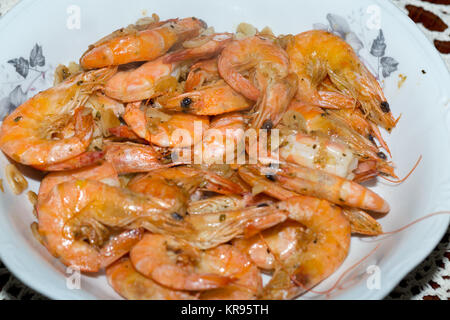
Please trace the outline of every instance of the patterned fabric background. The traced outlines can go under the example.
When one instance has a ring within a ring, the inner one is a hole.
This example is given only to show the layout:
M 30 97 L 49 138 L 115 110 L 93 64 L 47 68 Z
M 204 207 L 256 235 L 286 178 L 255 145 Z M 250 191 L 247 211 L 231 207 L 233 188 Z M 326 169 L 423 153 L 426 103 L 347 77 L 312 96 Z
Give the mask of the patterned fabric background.
M 450 300 L 450 228 L 444 237 L 427 259 L 406 276 L 387 298 L 388 299 Z M 390 0 L 405 12 L 411 19 L 415 21 L 441 54 L 450 70 L 450 0 Z M 0 300 L 5 299 L 45 299 L 45 298 L 27 287 L 14 277 L 4 266 L 0 260 Z M 0 17 L 16 4 L 19 0 L 0 0 Z

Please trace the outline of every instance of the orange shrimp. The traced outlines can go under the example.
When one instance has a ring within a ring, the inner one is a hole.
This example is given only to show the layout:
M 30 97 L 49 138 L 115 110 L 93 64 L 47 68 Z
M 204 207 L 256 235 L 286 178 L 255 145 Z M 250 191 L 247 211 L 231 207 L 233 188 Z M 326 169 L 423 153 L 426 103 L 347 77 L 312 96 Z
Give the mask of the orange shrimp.
M 45 199 L 46 197 L 55 186 L 62 183 L 70 181 L 75 181 L 80 179 L 84 179 L 93 180 L 99 181 L 109 185 L 118 187 L 120 186 L 120 182 L 118 178 L 118 174 L 114 167 L 108 162 L 104 162 L 103 164 L 93 166 L 79 169 L 62 172 L 56 172 L 48 174 L 42 181 L 39 188 L 38 197 L 38 201 Z
M 139 272 L 157 282 L 171 289 L 193 291 L 202 291 L 199 299 L 247 299 L 256 298 L 262 288 L 262 278 L 257 268 L 245 255 L 231 245 L 222 245 L 205 251 L 201 251 L 178 239 L 166 236 L 148 234 L 133 248 L 130 254 L 132 263 Z
M 185 85 L 185 91 L 188 92 L 194 91 L 204 86 L 207 82 L 211 82 L 216 81 L 220 79 L 220 75 L 218 69 L 218 61 L 217 57 L 212 59 L 200 61 L 192 66 L 191 65 L 190 71 L 186 80 Z
M 227 195 L 230 194 L 238 194 L 244 191 L 241 186 L 231 180 L 224 177 L 210 170 L 201 168 L 182 166 L 158 170 L 151 173 L 173 183 L 184 190 L 187 194 L 192 194 L 199 189 Z
M 176 72 L 180 64 L 179 62 L 169 63 L 164 63 L 164 58 L 162 57 L 152 61 L 148 62 L 135 69 L 119 72 L 106 83 L 104 87 L 104 91 L 106 95 L 114 99 L 124 102 L 131 102 L 149 99 L 157 96 L 169 89 L 170 89 L 176 86 L 176 78 L 170 76 L 175 72 Z
M 213 272 L 222 276 L 230 277 L 234 280 L 226 286 L 219 288 L 201 292 L 200 295 L 200 300 L 249 300 L 256 299 L 262 291 L 262 278 L 260 272 L 253 262 L 249 259 L 247 255 L 234 246 L 225 244 L 212 249 L 208 250 L 208 254 L 203 256 L 202 265 L 207 266 Z
M 237 195 L 222 195 L 220 196 L 216 196 L 210 197 L 206 199 L 189 202 L 188 205 L 187 212 L 191 215 L 196 214 L 200 214 L 213 212 L 217 212 L 242 209 L 247 206 L 249 201 L 244 197 Z
M 268 195 L 276 199 L 283 201 L 297 196 L 301 194 L 286 189 L 279 184 L 259 175 L 244 167 L 240 167 L 239 172 L 240 176 L 253 188 L 257 188 Z M 372 236 L 380 234 L 382 231 L 381 225 L 372 217 L 366 212 L 360 209 L 348 207 L 343 207 L 343 213 L 349 221 L 351 225 L 351 233 L 360 234 Z M 255 242 L 259 253 L 261 253 L 261 242 L 259 238 L 253 238 L 253 242 Z M 197 206 L 194 202 L 192 205 L 194 209 L 200 205 L 207 208 L 207 203 L 200 202 Z M 252 241 L 244 241 L 249 248 L 252 242 Z M 265 257 L 270 260 L 272 256 L 269 252 Z M 263 233 L 265 239 L 266 233 Z
M 116 292 L 126 299 L 133 300 L 195 300 L 197 296 L 193 293 L 190 293 L 183 291 L 172 290 L 160 285 L 136 271 L 129 258 L 123 258 L 107 268 L 106 270 L 106 274 L 109 284 L 113 287 Z
M 129 241 L 125 241 L 122 237 L 114 238 L 113 228 L 121 230 L 137 229 L 143 227 L 153 232 L 182 235 L 191 232 L 192 227 L 187 223 L 179 220 L 172 216 L 170 211 L 160 207 L 151 198 L 93 180 L 78 180 L 61 183 L 54 187 L 46 197 L 38 202 L 37 206 L 39 231 L 45 245 L 51 254 L 60 259 L 65 265 L 77 267 L 82 271 L 91 272 L 98 272 L 105 262 L 105 251 L 109 262 L 115 244 L 109 244 L 107 240 L 118 241 L 119 245 L 127 245 L 119 253 L 126 253 L 130 243 L 134 244 L 137 234 L 133 233 L 128 234 Z
M 157 173 L 149 173 L 147 174 L 139 175 L 134 178 L 128 183 L 127 188 L 134 192 L 144 194 L 152 198 L 155 203 L 164 208 L 170 209 L 174 214 L 179 215 L 181 220 L 185 216 L 186 210 L 186 203 L 188 202 L 189 194 L 184 190 L 176 185 L 172 182 L 162 177 Z
M 135 173 L 146 172 L 158 169 L 170 167 L 175 164 L 168 163 L 164 163 L 161 155 L 154 150 L 151 146 L 138 144 L 129 142 L 122 143 L 116 142 L 106 142 L 104 152 L 106 161 L 112 164 L 119 174 Z
M 297 88 L 297 77 L 293 74 L 289 74 L 289 60 L 286 52 L 271 42 L 256 36 L 237 41 L 234 41 L 224 49 L 219 58 L 218 65 L 220 74 L 223 78 L 233 89 L 242 94 L 249 99 L 258 102 L 255 108 L 256 112 L 251 127 L 258 129 L 262 128 L 271 129 L 277 125 L 291 100 L 295 95 Z M 254 81 L 258 85 L 255 86 L 252 81 L 244 77 L 243 73 L 253 70 L 255 70 Z
M 208 249 L 213 248 L 221 244 L 226 243 L 236 238 L 247 238 L 252 236 L 263 230 L 268 229 L 285 221 L 287 217 L 286 212 L 280 210 L 273 205 L 267 206 L 256 206 L 233 210 L 208 212 L 207 213 L 190 215 L 185 219 L 188 222 L 195 228 L 194 232 L 187 236 L 178 236 L 187 241 L 194 246 L 200 249 Z
M 272 272 L 277 266 L 277 262 L 283 262 L 300 248 L 300 244 L 303 239 L 305 231 L 305 228 L 297 222 L 289 220 L 270 229 L 264 231 L 259 234 L 247 239 L 238 239 L 232 242 L 237 248 L 244 252 L 247 252 L 252 261 L 261 269 L 265 271 Z
M 386 160 L 384 154 L 380 153 L 378 148 L 373 142 L 371 134 L 365 131 L 366 135 L 362 135 L 360 130 L 355 129 L 345 118 L 341 117 L 341 113 L 350 115 L 353 111 L 349 109 L 341 110 L 324 111 L 317 107 L 297 101 L 293 101 L 290 106 L 283 119 L 283 124 L 301 131 L 307 134 L 313 134 L 322 139 L 333 139 L 338 142 L 342 142 L 349 147 L 354 155 L 361 161 L 373 160 L 376 164 L 375 168 L 377 173 L 381 173 L 395 177 L 394 169 Z M 364 126 L 370 128 L 367 120 L 362 117 L 359 122 L 359 126 Z M 348 156 L 348 151 L 344 153 Z
M 197 266 L 203 259 L 202 255 L 208 255 L 208 251 L 203 252 L 185 242 L 174 237 L 152 234 L 146 234 L 140 242 L 131 250 L 130 255 L 131 260 L 134 266 L 140 273 L 165 286 L 171 289 L 193 291 L 208 290 L 225 286 L 231 281 L 231 279 L 209 271 L 204 265 Z
M 47 201 L 46 199 L 52 190 L 58 185 L 67 182 L 75 181 L 81 179 L 88 179 L 102 182 L 111 186 L 120 186 L 120 182 L 116 171 L 108 162 L 104 164 L 92 167 L 71 171 L 54 173 L 47 175 L 43 180 L 40 186 L 38 197 L 38 207 Z M 102 248 L 89 257 L 84 257 L 87 262 L 89 271 L 95 271 L 109 265 L 124 255 L 128 253 L 131 248 L 138 242 L 143 234 L 143 230 L 139 229 L 133 229 L 124 231 L 117 233 L 111 233 L 108 239 L 103 240 Z M 41 230 L 38 232 L 43 235 Z
M 187 61 L 208 57 L 221 51 L 224 45 L 217 45 L 217 41 L 213 38 L 202 45 L 194 49 L 187 49 L 177 53 L 167 55 L 146 63 L 136 69 L 119 72 L 106 83 L 105 90 L 106 95 L 115 99 L 125 102 L 132 102 L 154 98 L 168 91 L 176 91 L 178 87 L 177 79 L 179 75 L 180 67 Z
M 72 170 L 78 169 L 86 167 L 93 165 L 98 164 L 103 161 L 105 154 L 103 151 L 88 151 L 80 155 L 62 162 L 57 163 L 55 164 L 39 166 L 32 166 L 35 168 L 42 171 L 54 172 Z
M 114 37 L 91 47 L 82 57 L 79 62 L 84 69 L 93 69 L 139 61 L 151 61 L 163 55 L 174 46 L 190 38 L 196 37 L 206 27 L 206 23 L 199 19 L 193 18 L 180 19 L 171 20 L 164 24 L 158 23 L 155 28 L 154 25 L 147 29 L 123 36 Z
M 325 172 L 320 170 L 308 168 L 300 165 L 286 164 L 280 165 L 279 169 L 274 170 L 266 167 L 258 166 L 249 166 L 250 169 L 265 175 L 273 181 L 277 182 L 285 188 L 296 193 L 319 198 L 324 199 L 336 204 L 381 213 L 388 213 L 390 209 L 388 203 L 378 195 L 370 190 L 352 181 Z
M 86 151 L 92 139 L 94 127 L 92 115 L 82 107 L 91 94 L 117 71 L 113 69 L 102 69 L 85 73 L 80 73 L 49 89 L 38 94 L 20 106 L 3 121 L 0 131 L 0 148 L 9 156 L 16 161 L 26 165 L 41 166 L 56 164 L 78 156 Z
M 185 93 L 169 99 L 167 101 L 164 105 L 164 108 L 170 110 L 187 112 L 198 115 L 217 115 L 237 111 L 242 111 L 250 108 L 253 104 L 253 103 L 235 91 L 227 84 L 220 81 L 213 85 L 198 89 L 198 90 Z
M 210 35 L 202 35 L 197 38 L 189 40 L 183 44 L 185 48 L 166 55 L 164 61 L 166 63 L 171 63 L 181 61 L 200 59 L 208 59 L 213 57 L 220 53 L 233 39 L 233 34 L 229 33 L 218 33 Z
M 328 76 L 335 87 L 342 93 L 358 101 L 365 115 L 372 121 L 389 131 L 396 126 L 396 122 L 392 115 L 389 105 L 378 82 L 359 59 L 353 49 L 343 40 L 337 36 L 325 31 L 314 30 L 302 33 L 290 38 L 286 50 L 289 55 L 292 71 L 296 73 L 301 80 L 298 84 L 297 99 L 308 102 L 310 97 L 317 96 L 318 85 Z
M 190 147 L 201 139 L 201 134 L 196 138 L 195 131 L 195 126 L 197 122 L 203 130 L 209 127 L 209 119 L 206 117 L 180 113 L 175 113 L 171 114 L 153 110 L 148 117 L 141 107 L 141 103 L 127 104 L 125 115 L 123 117 L 126 122 L 137 135 L 151 143 L 163 147 L 176 147 L 181 148 L 186 147 Z
M 209 129 L 205 131 L 202 142 L 202 148 L 194 148 L 194 155 L 198 155 L 198 151 L 202 152 L 202 161 L 206 164 L 214 164 L 230 163 L 234 161 L 238 155 L 240 144 L 241 146 L 241 152 L 245 152 L 243 144 L 245 136 L 245 131 L 244 133 L 246 122 L 244 116 L 240 113 L 230 113 L 214 117 L 211 121 Z
M 264 287 L 261 299 L 292 299 L 310 289 L 335 272 L 347 256 L 349 251 L 351 234 L 350 225 L 339 207 L 331 205 L 328 201 L 299 196 L 277 203 L 276 207 L 287 211 L 291 220 L 301 223 L 306 229 L 306 236 L 300 240 L 298 248 L 281 263 L 276 268 L 273 276 L 269 283 Z

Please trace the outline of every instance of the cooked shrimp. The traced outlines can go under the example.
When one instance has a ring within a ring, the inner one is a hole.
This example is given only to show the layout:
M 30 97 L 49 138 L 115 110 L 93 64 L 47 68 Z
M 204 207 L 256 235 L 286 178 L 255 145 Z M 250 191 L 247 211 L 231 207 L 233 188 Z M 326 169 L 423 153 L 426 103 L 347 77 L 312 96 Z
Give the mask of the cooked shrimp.
M 114 99 L 124 102 L 131 102 L 149 99 L 155 97 L 176 86 L 176 78 L 170 76 L 177 71 L 180 63 L 164 63 L 164 58 L 162 57 L 152 61 L 148 62 L 135 69 L 119 72 L 106 83 L 104 89 L 106 95 Z
M 171 211 L 160 207 L 150 198 L 144 195 L 135 193 L 119 188 L 109 186 L 103 183 L 91 180 L 78 180 L 59 184 L 51 190 L 47 197 L 38 203 L 37 209 L 39 220 L 39 231 L 49 252 L 60 259 L 64 264 L 79 267 L 81 271 L 96 272 L 101 268 L 104 259 L 102 250 L 96 247 L 102 247 L 111 235 L 111 228 L 134 229 L 143 227 L 153 232 L 181 235 L 185 233 L 190 233 L 191 227 L 188 223 L 181 221 L 171 215 Z
M 317 96 L 317 86 L 328 76 L 335 87 L 341 92 L 359 102 L 364 113 L 369 119 L 389 131 L 395 126 L 396 122 L 390 111 L 389 105 L 378 82 L 359 59 L 353 49 L 343 40 L 337 36 L 325 31 L 314 30 L 302 33 L 292 37 L 288 43 L 286 50 L 290 58 L 292 71 L 299 76 L 297 96 L 298 100 L 309 102 L 309 97 Z
M 230 194 L 238 194 L 244 191 L 242 187 L 233 181 L 213 172 L 213 171 L 205 169 L 192 167 L 180 166 L 167 169 L 163 169 L 152 172 L 153 174 L 161 177 L 175 184 L 189 194 L 192 194 L 199 189 L 202 190 L 214 192 L 227 195 Z
M 198 90 L 185 93 L 170 99 L 164 104 L 164 108 L 170 110 L 187 112 L 198 115 L 217 115 L 237 111 L 242 111 L 250 108 L 253 104 L 247 99 L 235 91 L 228 85 L 222 82 L 215 83 L 216 84 L 202 88 Z
M 297 196 L 301 194 L 301 192 L 297 193 L 286 189 L 278 183 L 271 181 L 273 177 L 269 176 L 270 180 L 252 171 L 245 167 L 240 167 L 239 172 L 240 175 L 254 190 L 258 190 L 267 194 L 276 199 L 283 201 Z M 345 207 L 343 211 L 351 225 L 351 233 L 370 235 L 375 235 L 380 233 L 382 229 L 380 224 L 367 213 L 362 210 L 348 207 Z M 253 240 L 257 243 L 257 254 L 261 255 L 260 246 L 260 239 Z M 260 256 L 259 261 L 266 259 L 271 259 L 272 255 L 268 254 L 264 258 Z M 302 192 L 306 192 L 308 190 L 302 190 Z M 247 242 L 243 243 L 252 243 L 251 241 Z
M 341 120 L 345 122 L 352 128 L 362 135 L 368 139 L 373 142 L 375 137 L 382 147 L 390 154 L 390 150 L 382 135 L 378 126 L 366 118 L 360 109 L 356 108 L 357 109 L 350 109 L 330 110 L 329 112 L 334 115 Z
M 272 205 L 267 206 L 253 207 L 227 211 L 212 212 L 200 214 L 189 215 L 185 220 L 194 226 L 195 231 L 187 236 L 181 236 L 181 238 L 187 241 L 194 246 L 201 249 L 206 249 L 213 248 L 220 244 L 226 243 L 235 238 L 250 237 L 259 232 L 279 224 L 285 221 L 287 217 L 285 212 L 279 210 Z
M 103 69 L 79 74 L 68 79 L 56 86 L 38 94 L 20 106 L 5 119 L 0 130 L 0 148 L 9 156 L 18 162 L 28 165 L 38 166 L 55 164 L 75 157 L 86 151 L 91 141 L 93 134 L 93 118 L 91 114 L 85 112 L 83 106 L 91 93 L 114 73 L 115 69 Z
M 213 38 L 202 45 L 194 49 L 186 50 L 174 54 L 169 54 L 158 59 L 144 64 L 136 69 L 117 73 L 105 86 L 105 93 L 112 98 L 125 102 L 133 102 L 153 98 L 167 91 L 175 91 L 178 85 L 177 78 L 179 75 L 180 68 L 184 62 L 193 59 L 200 59 L 203 57 L 209 57 L 213 54 L 219 53 L 223 47 L 222 45 L 217 45 L 217 41 Z
M 199 250 L 184 242 L 173 237 L 147 234 L 132 250 L 130 254 L 132 263 L 140 273 L 165 286 L 175 290 L 202 291 L 209 290 L 200 294 L 200 299 L 246 299 L 255 298 L 262 289 L 262 280 L 259 271 L 245 255 L 231 245 L 223 245 L 204 251 Z
M 261 299 L 292 299 L 316 285 L 333 273 L 342 263 L 348 254 L 351 236 L 349 223 L 339 207 L 331 205 L 328 201 L 305 197 L 296 197 L 276 204 L 276 207 L 289 212 L 289 218 L 302 224 L 306 229 L 306 236 L 301 240 L 298 248 L 277 267 L 271 281 L 264 287 Z
M 129 126 L 125 125 L 121 125 L 116 127 L 112 128 L 109 129 L 110 134 L 115 137 L 118 138 L 129 141 L 137 142 L 141 144 L 147 144 L 149 143 L 145 140 L 141 138 L 135 133 L 133 132 Z
M 160 206 L 171 210 L 174 214 L 179 215 L 181 220 L 185 216 L 186 210 L 186 204 L 188 201 L 189 194 L 184 190 L 165 178 L 160 176 L 158 173 L 149 173 L 147 174 L 139 175 L 134 178 L 128 183 L 127 188 L 134 192 L 144 194 L 151 198 L 156 203 Z
M 233 38 L 233 34 L 229 33 L 219 33 L 211 35 L 202 35 L 197 38 L 189 40 L 182 45 L 186 48 L 167 55 L 164 60 L 167 63 L 190 60 L 201 59 L 208 59 L 213 57 L 217 55 L 231 42 Z
M 185 242 L 174 237 L 154 234 L 146 234 L 140 242 L 131 250 L 130 255 L 131 260 L 135 268 L 142 274 L 163 285 L 172 289 L 193 291 L 206 290 L 222 287 L 229 283 L 231 279 L 209 271 L 207 265 L 202 264 L 203 256 L 208 255 L 208 251 L 201 251 Z M 221 263 L 219 260 L 214 263 Z
M 231 210 L 236 210 L 245 208 L 248 204 L 248 200 L 241 196 L 237 195 L 229 195 L 227 196 L 218 196 L 207 198 L 207 199 L 190 202 L 188 205 L 187 211 L 190 215 L 195 214 L 201 214 L 215 212 L 219 212 Z
M 299 165 L 283 164 L 279 169 L 270 172 L 265 170 L 269 168 L 250 166 L 259 172 L 270 175 L 270 179 L 279 182 L 284 188 L 304 195 L 316 197 L 327 200 L 336 204 L 382 213 L 388 213 L 390 209 L 388 203 L 378 195 L 370 190 L 352 181 L 325 172 L 320 170 L 308 168 Z M 273 176 L 269 174 L 275 173 Z
M 188 92 L 197 90 L 204 86 L 208 82 L 216 81 L 220 79 L 220 75 L 218 69 L 218 61 L 217 57 L 212 59 L 200 61 L 192 66 L 191 65 L 190 71 L 186 80 L 185 85 L 185 91 Z
M 352 233 L 360 234 L 365 235 L 371 236 L 375 236 L 379 235 L 383 233 L 382 226 L 371 216 L 368 213 L 358 209 L 352 208 L 343 208 L 343 212 L 349 221 L 351 226 Z
M 297 222 L 289 220 L 270 229 L 264 231 L 259 234 L 247 239 L 239 239 L 234 241 L 233 244 L 239 249 L 244 252 L 247 252 L 252 261 L 261 269 L 268 271 L 273 271 L 277 266 L 277 262 L 282 262 L 284 261 L 297 250 L 301 247 L 300 243 L 303 239 L 305 232 L 305 228 Z
M 107 142 L 104 151 L 106 161 L 112 164 L 119 174 L 135 173 L 146 172 L 158 169 L 165 168 L 172 166 L 174 164 L 164 162 L 161 155 L 154 150 L 151 146 L 127 142 L 122 143 L 116 142 Z
M 327 109 L 338 109 L 336 110 L 345 109 L 355 109 L 357 106 L 357 101 L 351 97 L 341 93 L 332 83 L 328 76 L 318 87 L 318 99 L 314 96 L 310 96 L 308 100 L 321 107 Z
M 215 164 L 232 163 L 239 154 L 236 153 L 241 152 L 241 156 L 245 151 L 244 144 L 245 132 L 244 132 L 246 123 L 245 118 L 241 113 L 231 113 L 214 117 L 211 121 L 209 129 L 205 131 L 202 142 L 202 148 L 194 148 L 194 155 L 198 155 L 198 151 L 202 152 L 202 161 L 206 164 Z
M 127 105 L 123 118 L 135 133 L 140 137 L 148 141 L 161 147 L 178 147 L 176 148 L 190 147 L 201 139 L 201 135 L 195 135 L 195 127 L 198 123 L 203 132 L 209 127 L 209 119 L 206 117 L 193 115 L 182 113 L 176 113 L 170 114 L 159 111 L 152 111 L 147 118 L 146 112 L 141 109 L 141 103 L 135 103 Z
M 136 271 L 129 258 L 123 258 L 107 268 L 106 270 L 106 274 L 109 284 L 113 287 L 116 292 L 126 299 L 133 300 L 196 300 L 196 295 L 187 292 L 172 290 L 160 285 Z
M 352 151 L 353 155 L 357 157 L 360 161 L 372 160 L 376 162 L 376 171 L 382 173 L 395 177 L 394 169 L 380 154 L 379 150 L 375 144 L 370 140 L 371 134 L 366 131 L 367 135 L 364 136 L 344 119 L 340 116 L 340 112 L 344 112 L 350 114 L 353 110 L 324 111 L 320 108 L 297 101 L 293 101 L 289 107 L 283 118 L 283 124 L 301 131 L 309 135 L 313 134 L 317 136 L 321 139 L 333 139 L 337 142 L 345 143 Z M 367 120 L 362 117 L 359 122 L 360 125 L 365 125 L 370 128 Z M 351 155 L 348 151 L 342 154 Z M 347 156 L 343 158 L 350 160 Z M 356 169 L 354 165 L 352 169 Z
M 203 21 L 195 18 L 186 18 L 180 20 L 176 19 L 159 26 L 124 36 L 115 37 L 104 42 L 93 46 L 84 54 L 80 60 L 81 66 L 85 69 L 94 69 L 109 66 L 125 64 L 137 61 L 151 61 L 163 55 L 175 45 L 180 43 L 190 38 L 196 37 L 207 26 Z
M 271 42 L 255 36 L 238 41 L 234 41 L 224 49 L 219 58 L 218 66 L 220 74 L 224 79 L 233 89 L 242 94 L 247 98 L 254 101 L 258 101 L 256 108 L 256 113 L 251 126 L 258 129 L 262 128 L 269 129 L 277 125 L 288 105 L 295 94 L 297 89 L 297 78 L 294 74 L 289 74 L 289 60 L 285 52 L 280 48 Z M 253 69 L 256 72 L 254 77 L 257 85 L 255 86 L 251 80 L 245 78 L 242 73 Z
M 119 187 L 120 183 L 117 172 L 113 166 L 109 163 L 105 162 L 102 164 L 70 171 L 60 172 L 56 172 L 48 174 L 41 182 L 38 194 L 38 200 L 40 201 L 46 198 L 46 197 L 55 186 L 62 183 L 70 181 L 75 181 L 81 179 L 94 180 L 102 182 L 111 186 Z
M 207 250 L 208 254 L 203 257 L 202 264 L 213 272 L 220 275 L 233 278 L 231 283 L 224 287 L 201 292 L 200 297 L 201 300 L 247 300 L 256 299 L 262 290 L 262 278 L 259 270 L 246 255 L 234 246 L 225 244 L 213 249 Z
M 56 172 L 61 171 L 73 170 L 82 168 L 97 164 L 103 161 L 105 153 L 101 151 L 87 151 L 75 157 L 59 163 L 47 165 L 37 166 L 32 166 L 35 168 L 42 171 Z
M 125 110 L 125 106 L 121 103 L 102 94 L 97 93 L 90 96 L 85 106 L 93 109 L 94 113 L 93 111 L 96 126 L 98 127 L 97 130 L 101 131 L 102 137 L 109 137 L 111 134 L 109 130 L 121 125 L 120 118 L 124 114 Z

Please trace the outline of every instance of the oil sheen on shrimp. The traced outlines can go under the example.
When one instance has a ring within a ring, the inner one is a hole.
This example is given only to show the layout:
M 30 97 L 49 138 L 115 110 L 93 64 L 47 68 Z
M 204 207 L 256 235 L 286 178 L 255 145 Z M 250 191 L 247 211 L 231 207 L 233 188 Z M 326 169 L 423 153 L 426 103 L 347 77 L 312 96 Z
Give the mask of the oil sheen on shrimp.
M 218 45 L 216 40 L 212 39 L 194 49 L 186 49 L 181 52 L 169 54 L 152 61 L 150 61 L 135 69 L 118 72 L 105 86 L 105 93 L 112 98 L 125 102 L 133 102 L 153 98 L 163 93 L 169 89 L 174 89 L 177 85 L 177 79 L 179 75 L 180 67 L 187 61 L 209 57 L 213 54 L 220 52 L 223 48 L 223 45 Z
M 200 299 L 247 299 L 256 298 L 262 288 L 262 278 L 256 266 L 248 259 L 246 255 L 231 245 L 222 245 L 205 251 L 201 251 L 173 237 L 147 234 L 132 250 L 130 256 L 134 266 L 139 272 L 157 282 L 171 289 L 193 291 L 201 291 Z
M 123 258 L 107 268 L 106 270 L 106 274 L 109 284 L 113 287 L 116 292 L 126 299 L 133 300 L 196 300 L 196 294 L 183 291 L 172 290 L 158 284 L 152 280 L 144 276 L 134 268 L 129 258 Z
M 392 115 L 389 105 L 377 80 L 358 58 L 352 47 L 339 37 L 325 31 L 313 30 L 301 33 L 290 39 L 286 50 L 290 58 L 292 71 L 296 73 L 300 79 L 297 94 L 298 99 L 308 102 L 308 97 L 316 95 L 318 85 L 328 76 L 336 88 L 343 93 L 359 102 L 364 113 L 370 120 L 389 131 L 395 127 L 396 122 Z
M 382 213 L 388 213 L 390 209 L 389 204 L 381 197 L 372 191 L 359 184 L 332 174 L 327 173 L 321 170 L 308 168 L 300 165 L 286 164 L 282 164 L 278 170 L 272 171 L 265 171 L 268 169 L 263 167 L 249 166 L 259 172 L 269 176 L 271 180 L 279 182 L 286 189 L 305 195 L 327 200 L 336 204 Z
M 181 221 L 172 216 L 171 211 L 161 207 L 150 198 L 124 189 L 109 186 L 103 183 L 91 180 L 76 180 L 62 183 L 53 188 L 44 200 L 38 202 L 37 210 L 39 219 L 39 231 L 49 252 L 60 259 L 64 264 L 79 267 L 81 271 L 96 272 L 102 267 L 102 251 L 97 248 L 102 247 L 111 234 L 111 228 L 132 229 L 143 227 L 154 232 L 173 234 L 179 234 L 189 233 L 191 227 L 188 223 Z
M 206 25 L 203 21 L 195 18 L 180 19 L 171 20 L 164 24 L 121 37 L 114 37 L 102 43 L 95 45 L 86 52 L 82 57 L 80 61 L 81 66 L 85 69 L 95 69 L 110 66 L 125 64 L 138 61 L 151 61 L 163 55 L 176 44 L 197 36 Z
M 83 108 L 84 104 L 91 93 L 115 73 L 115 69 L 102 69 L 76 75 L 55 86 L 38 94 L 20 106 L 4 120 L 0 130 L 0 148 L 9 156 L 16 161 L 26 165 L 38 166 L 55 164 L 77 156 L 85 152 L 90 144 L 93 134 L 93 116 Z
M 335 272 L 347 256 L 349 250 L 351 234 L 350 229 L 350 224 L 339 207 L 331 205 L 328 201 L 305 197 L 295 197 L 277 204 L 277 208 L 283 209 L 289 212 L 289 219 L 301 223 L 306 229 L 306 235 L 299 243 L 299 247 L 277 267 L 271 280 L 264 288 L 260 299 L 291 299 L 310 289 Z
M 256 36 L 240 40 L 234 41 L 224 49 L 219 58 L 218 65 L 220 74 L 227 83 L 235 90 L 251 100 L 258 101 L 255 110 L 255 115 L 251 125 L 256 129 L 271 129 L 277 125 L 291 100 L 295 95 L 297 88 L 297 78 L 294 74 L 289 74 L 289 60 L 285 51 L 271 42 Z M 255 71 L 254 82 L 249 79 L 245 78 L 244 74 L 251 71 Z

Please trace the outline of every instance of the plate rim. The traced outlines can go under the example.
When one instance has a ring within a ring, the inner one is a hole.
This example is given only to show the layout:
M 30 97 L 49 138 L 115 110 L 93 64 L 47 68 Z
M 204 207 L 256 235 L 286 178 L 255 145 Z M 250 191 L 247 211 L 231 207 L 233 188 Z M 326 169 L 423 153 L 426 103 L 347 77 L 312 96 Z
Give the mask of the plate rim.
M 441 108 L 448 104 L 450 93 L 450 72 L 442 57 L 426 36 L 410 18 L 399 8 L 390 1 L 382 0 L 372 0 L 384 10 L 390 13 L 396 17 L 398 22 L 406 31 L 412 35 L 414 39 L 430 57 L 437 76 L 441 78 L 438 86 L 443 95 L 438 102 L 436 107 Z M 369 299 L 383 299 L 391 292 L 404 277 L 428 257 L 442 239 L 450 225 L 450 217 L 444 217 L 447 223 L 442 225 L 438 236 L 431 241 L 427 248 L 409 257 L 409 263 L 405 267 L 398 269 L 394 275 L 389 275 L 389 270 L 385 271 L 390 279 L 389 285 L 384 284 L 381 290 L 374 291 L 366 297 Z M 50 299 L 74 299 L 78 298 L 64 291 L 63 298 L 59 297 L 48 291 L 46 286 L 40 282 L 34 281 L 32 276 L 26 272 L 22 272 L 21 268 L 15 268 L 14 263 L 10 260 L 4 258 L 8 255 L 2 249 L 2 244 L 8 244 L 8 241 L 0 242 L 0 258 L 5 267 L 18 279 L 31 289 Z M 0 19 L 0 29 L 5 28 L 10 22 L 21 14 L 21 10 L 25 9 L 38 0 L 22 0 L 15 5 L 4 15 Z M 450 144 L 450 134 L 448 125 L 444 122 L 447 132 L 448 143 Z M 449 84 L 449 87 L 445 88 L 445 84 Z M 0 240 L 2 235 L 0 233 Z

